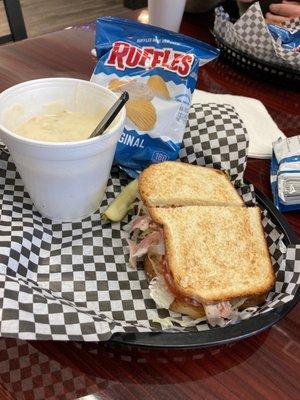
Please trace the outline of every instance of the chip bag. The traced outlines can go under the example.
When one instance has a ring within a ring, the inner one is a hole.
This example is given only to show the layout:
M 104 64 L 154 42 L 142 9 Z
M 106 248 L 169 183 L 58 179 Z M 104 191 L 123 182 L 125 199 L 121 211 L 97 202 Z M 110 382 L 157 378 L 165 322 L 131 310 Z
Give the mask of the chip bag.
M 277 25 L 269 24 L 268 23 L 268 28 L 272 36 L 278 44 L 279 44 L 284 48 L 291 50 L 300 52 L 300 30 L 298 30 L 294 32 L 289 31 L 289 30 Z
M 91 80 L 118 93 L 126 90 L 129 94 L 129 100 L 126 105 L 126 119 L 124 131 L 118 143 L 113 163 L 120 165 L 130 176 L 134 177 L 151 163 L 177 159 L 187 120 L 192 96 L 196 83 L 199 66 L 205 64 L 218 56 L 218 50 L 211 46 L 192 38 L 156 27 L 139 23 L 134 21 L 112 17 L 104 17 L 97 20 L 95 48 L 97 52 L 98 62 L 92 76 Z

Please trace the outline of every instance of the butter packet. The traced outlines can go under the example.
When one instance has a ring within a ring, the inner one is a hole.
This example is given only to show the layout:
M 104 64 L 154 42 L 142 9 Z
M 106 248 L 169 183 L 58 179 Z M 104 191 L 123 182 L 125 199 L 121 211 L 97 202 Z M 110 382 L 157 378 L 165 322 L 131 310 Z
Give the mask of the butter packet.
M 114 163 L 122 167 L 130 176 L 135 177 L 150 164 L 170 160 L 177 160 L 188 116 L 192 96 L 196 83 L 199 66 L 211 61 L 218 56 L 218 50 L 209 45 L 187 36 L 130 20 L 112 17 L 104 17 L 97 19 L 95 48 L 97 52 L 98 62 L 90 80 L 119 93 L 126 90 L 129 94 L 129 100 L 126 105 L 126 115 L 125 128 L 116 149 Z
M 282 212 L 300 210 L 300 135 L 289 138 L 277 140 L 273 145 L 273 155 L 271 165 L 271 185 L 274 202 L 277 208 Z

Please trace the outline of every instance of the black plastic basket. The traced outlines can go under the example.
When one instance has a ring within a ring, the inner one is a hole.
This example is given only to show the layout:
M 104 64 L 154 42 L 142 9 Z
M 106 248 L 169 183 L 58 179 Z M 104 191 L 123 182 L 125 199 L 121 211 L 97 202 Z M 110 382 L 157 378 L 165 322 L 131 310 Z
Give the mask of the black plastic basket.
M 220 57 L 235 67 L 254 76 L 280 85 L 287 86 L 292 89 L 297 90 L 300 88 L 300 71 L 295 70 L 285 67 L 265 62 L 247 54 L 246 53 L 232 47 L 225 42 L 214 33 L 215 40 L 217 45 L 220 49 Z

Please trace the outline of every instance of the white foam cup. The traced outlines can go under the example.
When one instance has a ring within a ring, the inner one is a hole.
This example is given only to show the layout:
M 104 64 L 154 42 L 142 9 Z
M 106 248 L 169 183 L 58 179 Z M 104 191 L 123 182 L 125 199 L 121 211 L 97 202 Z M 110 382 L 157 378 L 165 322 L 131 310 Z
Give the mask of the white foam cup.
M 89 81 L 67 78 L 48 78 L 25 82 L 9 88 L 0 94 L 0 133 L 1 139 L 6 145 L 28 192 L 37 210 L 44 216 L 56 222 L 63 222 L 79 220 L 88 216 L 97 210 L 103 198 L 117 143 L 123 131 L 126 112 L 124 107 L 117 117 L 114 126 L 101 136 L 76 142 L 46 142 L 29 139 L 15 134 L 14 129 L 33 115 L 42 114 L 45 107 L 53 102 L 57 102 L 70 111 L 92 114 L 96 114 L 100 107 L 108 110 L 117 99 L 116 95 L 109 90 Z

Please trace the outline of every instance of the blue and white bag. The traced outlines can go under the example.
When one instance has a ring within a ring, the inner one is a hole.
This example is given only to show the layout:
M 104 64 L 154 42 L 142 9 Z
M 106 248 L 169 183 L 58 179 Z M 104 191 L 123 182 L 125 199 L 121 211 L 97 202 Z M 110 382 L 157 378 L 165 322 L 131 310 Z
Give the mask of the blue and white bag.
M 119 165 L 130 175 L 136 177 L 139 172 L 152 163 L 177 159 L 187 120 L 192 96 L 196 83 L 199 66 L 205 64 L 218 56 L 218 50 L 211 46 L 190 37 L 148 25 L 125 19 L 110 17 L 104 17 L 97 20 L 96 37 L 95 45 L 98 58 L 98 62 L 92 76 L 91 80 L 116 92 L 121 92 L 125 90 L 129 93 L 130 99 L 126 105 L 127 115 L 124 131 L 117 146 L 114 163 Z
M 299 29 L 293 32 L 283 27 L 277 25 L 269 24 L 268 23 L 268 28 L 272 36 L 278 44 L 279 44 L 284 48 L 291 50 L 300 52 L 300 31 Z

